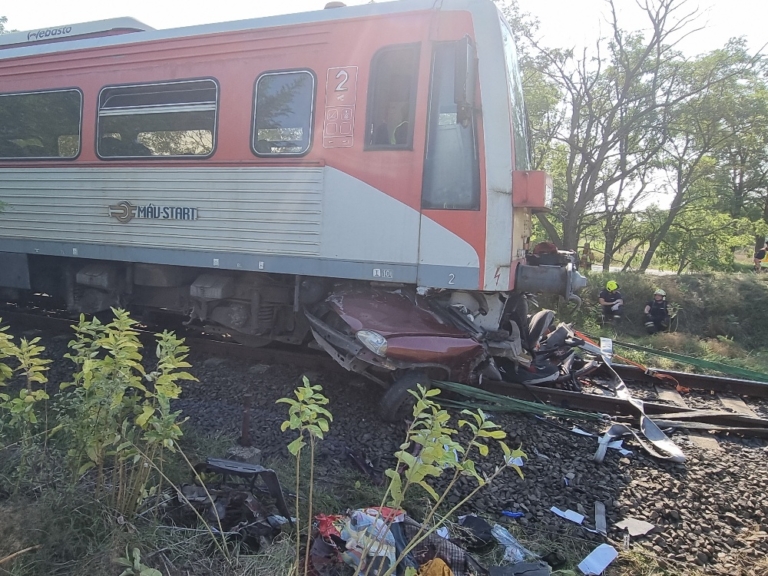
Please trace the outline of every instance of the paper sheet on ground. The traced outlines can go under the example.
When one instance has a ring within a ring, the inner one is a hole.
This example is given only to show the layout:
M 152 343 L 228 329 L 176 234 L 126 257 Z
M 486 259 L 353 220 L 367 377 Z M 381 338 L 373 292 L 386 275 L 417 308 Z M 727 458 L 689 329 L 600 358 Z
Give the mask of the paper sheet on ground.
M 631 537 L 641 536 L 646 534 L 655 528 L 655 525 L 648 522 L 630 517 L 623 520 L 615 524 L 615 526 L 620 529 L 626 529 Z
M 586 575 L 601 575 L 611 562 L 618 556 L 618 552 L 611 546 L 607 544 L 601 544 L 586 557 L 578 566 L 579 570 Z
M 550 510 L 557 515 L 568 520 L 581 525 L 585 517 L 577 512 L 570 510 L 563 511 L 558 508 L 553 506 Z

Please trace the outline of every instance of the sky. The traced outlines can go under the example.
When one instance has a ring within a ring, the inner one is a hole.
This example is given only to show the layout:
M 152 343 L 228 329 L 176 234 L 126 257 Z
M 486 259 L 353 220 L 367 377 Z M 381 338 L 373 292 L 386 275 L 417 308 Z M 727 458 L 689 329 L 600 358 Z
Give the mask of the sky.
M 295 12 L 322 9 L 327 0 L 219 0 L 211 4 L 186 0 L 132 0 L 128 2 L 111 2 L 103 0 L 38 0 L 34 2 L 18 0 L 6 0 L 0 3 L 0 16 L 7 16 L 9 29 L 28 30 L 129 15 L 157 29 L 242 19 Z M 690 54 L 702 53 L 721 46 L 731 37 L 746 36 L 751 50 L 757 50 L 768 43 L 768 3 L 763 0 L 687 0 L 691 9 L 698 7 L 701 13 L 699 24 L 707 28 L 687 38 L 681 47 Z M 541 37 L 546 45 L 560 47 L 582 46 L 608 30 L 605 0 L 519 0 L 522 9 L 538 17 L 541 23 Z M 637 12 L 632 10 L 635 0 L 616 0 L 617 5 L 624 7 L 625 28 L 634 28 L 638 26 Z M 348 5 L 365 3 L 369 0 L 345 0 Z

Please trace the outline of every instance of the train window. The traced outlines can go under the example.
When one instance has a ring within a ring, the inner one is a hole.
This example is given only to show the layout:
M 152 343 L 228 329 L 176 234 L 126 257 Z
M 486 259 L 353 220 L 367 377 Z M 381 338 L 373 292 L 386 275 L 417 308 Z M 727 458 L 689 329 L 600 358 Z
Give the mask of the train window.
M 527 170 L 531 169 L 528 124 L 528 119 L 524 102 L 522 80 L 512 33 L 504 19 L 500 18 L 502 37 L 504 48 L 505 61 L 507 69 L 507 79 L 512 117 L 512 124 L 514 143 L 515 170 Z
M 384 48 L 375 54 L 372 61 L 372 70 L 368 93 L 368 100 L 366 149 L 413 149 L 413 130 L 419 54 L 420 46 L 417 44 Z
M 422 207 L 430 209 L 478 210 L 480 206 L 479 166 L 476 143 L 475 122 L 471 113 L 465 118 L 460 118 L 455 100 L 454 82 L 456 53 L 456 43 L 437 45 L 434 55 L 430 98 L 429 119 L 422 197 Z
M 78 89 L 28 93 L 0 94 L 0 159 L 11 160 L 22 158 L 29 159 L 73 159 L 80 153 L 82 94 Z
M 196 80 L 125 86 L 106 87 L 102 89 L 99 98 L 97 152 L 100 157 L 112 159 L 144 157 L 198 157 L 211 155 L 214 149 L 218 88 L 214 79 Z
M 309 71 L 300 71 L 272 72 L 263 74 L 257 79 L 255 89 L 255 103 L 253 137 L 252 147 L 255 154 L 259 156 L 299 156 L 307 153 L 311 145 L 311 138 L 314 102 L 315 80 L 314 75 Z

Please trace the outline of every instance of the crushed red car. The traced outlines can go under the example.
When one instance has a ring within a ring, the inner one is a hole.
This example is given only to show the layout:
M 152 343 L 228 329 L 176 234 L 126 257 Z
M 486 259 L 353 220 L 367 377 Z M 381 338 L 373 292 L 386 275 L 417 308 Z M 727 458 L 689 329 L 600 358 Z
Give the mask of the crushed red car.
M 346 369 L 361 374 L 386 389 L 379 406 L 380 416 L 387 420 L 395 420 L 406 414 L 411 391 L 419 384 L 429 387 L 432 380 L 450 380 L 480 386 L 484 380 L 535 383 L 553 382 L 563 377 L 562 366 L 566 361 L 574 336 L 566 331 L 556 338 L 559 345 L 542 346 L 542 338 L 548 331 L 554 319 L 552 311 L 543 310 L 529 317 L 528 310 L 529 295 L 519 292 L 484 294 L 480 292 L 429 290 L 418 290 L 406 287 L 388 289 L 380 287 L 345 285 L 336 288 L 322 303 L 305 312 L 317 344 Z

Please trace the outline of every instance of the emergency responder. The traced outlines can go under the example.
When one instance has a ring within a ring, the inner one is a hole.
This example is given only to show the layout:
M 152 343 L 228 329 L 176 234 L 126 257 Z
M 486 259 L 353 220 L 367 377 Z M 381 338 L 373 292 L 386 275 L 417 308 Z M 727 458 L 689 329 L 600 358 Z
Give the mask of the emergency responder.
M 602 313 L 604 321 L 609 321 L 614 318 L 617 319 L 622 316 L 624 303 L 623 298 L 620 292 L 617 282 L 611 280 L 606 283 L 606 287 L 599 293 L 599 302 L 602 307 Z
M 755 272 L 760 273 L 762 267 L 762 263 L 768 256 L 768 242 L 766 242 L 762 248 L 756 250 L 753 257 L 754 259 L 754 268 Z
M 653 334 L 667 329 L 669 325 L 669 313 L 666 298 L 666 292 L 661 289 L 657 289 L 654 293 L 653 299 L 647 303 L 644 309 L 645 318 L 644 323 L 645 327 L 649 334 Z

